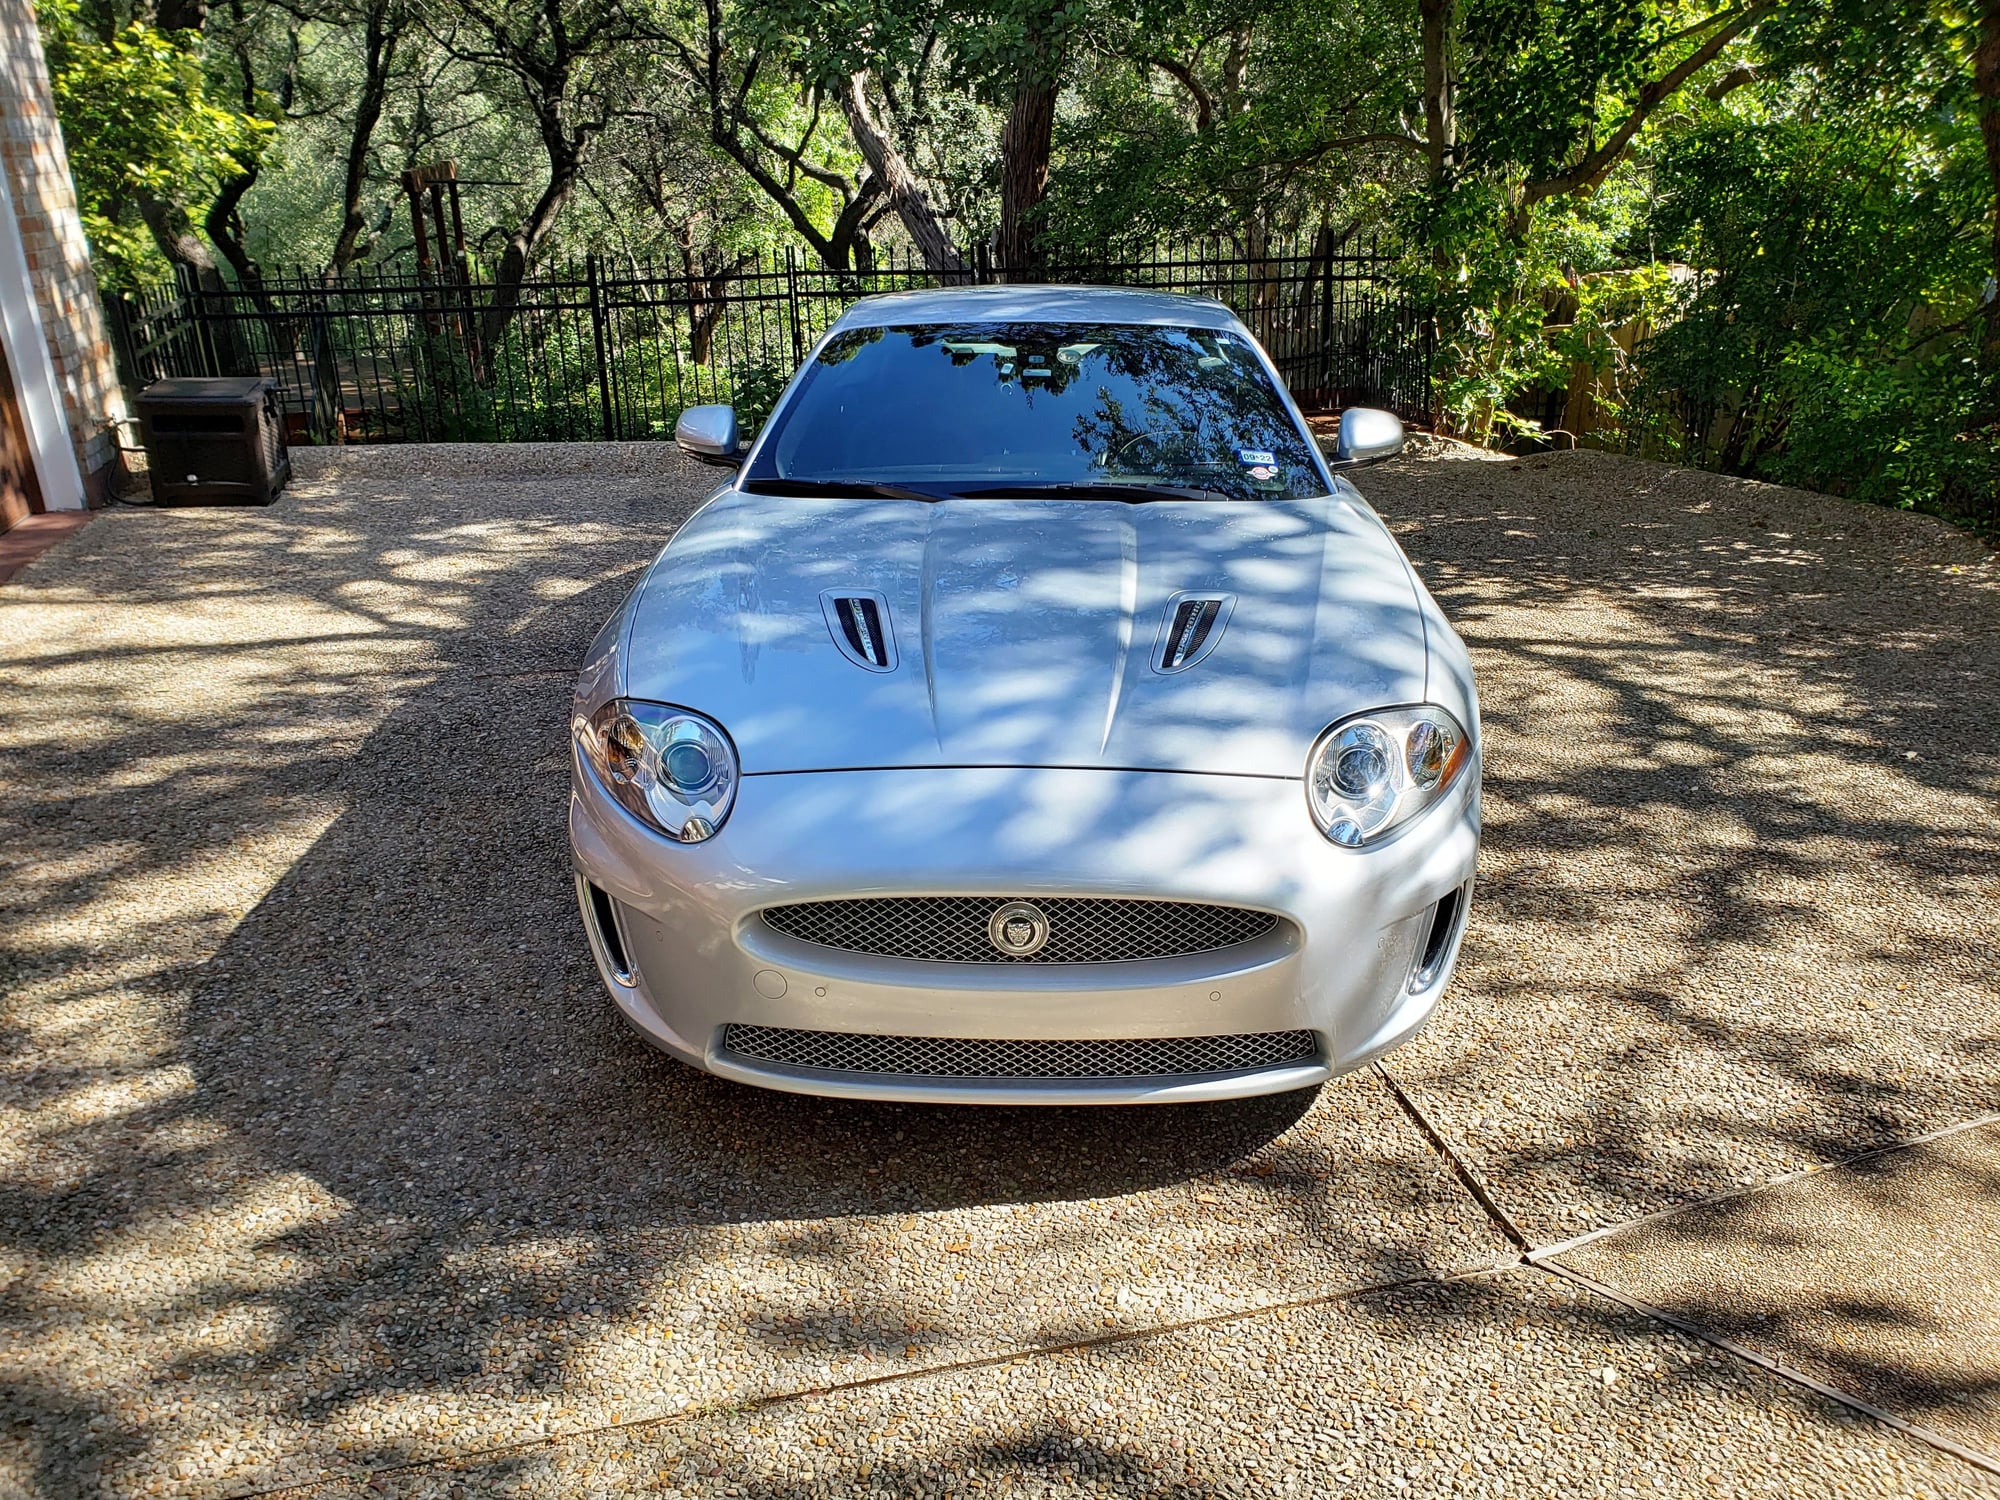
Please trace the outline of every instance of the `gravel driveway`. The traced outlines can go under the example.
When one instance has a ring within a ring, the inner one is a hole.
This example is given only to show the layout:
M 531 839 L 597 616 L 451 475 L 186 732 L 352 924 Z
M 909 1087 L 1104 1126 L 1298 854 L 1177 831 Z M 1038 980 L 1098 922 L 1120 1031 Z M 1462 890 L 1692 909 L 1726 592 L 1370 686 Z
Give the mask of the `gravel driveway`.
M 1364 481 L 1475 650 L 1486 704 L 1488 840 L 1463 970 L 1440 1020 L 1382 1069 L 1289 1097 L 1174 1110 L 977 1111 L 837 1103 L 745 1090 L 667 1063 L 627 1035 L 596 988 L 572 908 L 563 825 L 567 683 L 586 641 L 707 484 L 668 450 L 587 447 L 305 452 L 293 490 L 271 511 L 111 511 L 0 588 L 0 1025 L 0 1494 L 227 1496 L 297 1485 L 329 1494 L 1038 1493 L 1085 1485 L 1163 1493 L 1984 1494 L 1979 1468 L 1597 1295 L 1519 1253 L 1952 1124 L 1996 1108 L 2000 569 L 1981 547 L 1927 519 L 1583 453 L 1514 464 L 1401 460 Z

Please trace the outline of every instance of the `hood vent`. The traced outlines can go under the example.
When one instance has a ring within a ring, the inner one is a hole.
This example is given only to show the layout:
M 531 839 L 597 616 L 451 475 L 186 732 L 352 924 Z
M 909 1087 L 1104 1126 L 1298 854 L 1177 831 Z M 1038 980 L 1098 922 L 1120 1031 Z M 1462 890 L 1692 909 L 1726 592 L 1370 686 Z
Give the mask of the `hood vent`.
M 895 669 L 896 655 L 891 618 L 886 601 L 880 593 L 841 590 L 822 593 L 821 600 L 824 614 L 835 644 L 850 661 L 870 671 L 889 672 Z
M 1233 608 L 1234 596 L 1226 594 L 1197 594 L 1181 593 L 1168 600 L 1153 660 L 1155 671 L 1173 673 L 1190 668 L 1212 651 L 1219 640 Z

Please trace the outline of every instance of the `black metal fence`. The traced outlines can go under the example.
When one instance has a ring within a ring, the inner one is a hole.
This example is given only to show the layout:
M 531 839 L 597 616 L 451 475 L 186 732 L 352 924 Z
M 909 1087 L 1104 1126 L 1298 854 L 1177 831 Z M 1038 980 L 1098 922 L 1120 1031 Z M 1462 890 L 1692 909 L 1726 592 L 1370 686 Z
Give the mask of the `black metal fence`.
M 267 273 L 259 285 L 205 294 L 184 283 L 106 299 L 121 374 L 133 390 L 169 375 L 263 374 L 283 394 L 293 441 L 394 441 L 644 439 L 668 437 L 684 405 L 729 400 L 753 423 L 762 418 L 807 350 L 849 304 L 868 294 L 937 286 L 941 278 L 905 257 L 881 253 L 866 272 L 830 272 L 805 253 L 789 250 L 752 256 L 710 276 L 592 258 L 528 278 L 510 309 L 501 308 L 491 276 L 471 266 L 434 274 L 356 272 L 331 280 L 303 271 Z M 1392 258 L 1379 247 L 1329 250 L 1302 243 L 1254 259 L 1199 246 L 1182 251 L 1058 259 L 1028 279 L 972 256 L 969 279 L 1121 284 L 1216 297 L 1237 312 L 1268 349 L 1294 392 L 1311 409 L 1374 403 L 1420 420 L 1430 415 L 1431 321 L 1392 284 Z

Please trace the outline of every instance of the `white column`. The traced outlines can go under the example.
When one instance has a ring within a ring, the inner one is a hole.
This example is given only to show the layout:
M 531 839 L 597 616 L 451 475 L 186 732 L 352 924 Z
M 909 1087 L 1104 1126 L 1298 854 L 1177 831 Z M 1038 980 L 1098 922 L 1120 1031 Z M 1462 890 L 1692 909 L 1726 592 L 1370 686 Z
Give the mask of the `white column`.
M 44 505 L 49 511 L 85 509 L 84 483 L 64 415 L 62 396 L 44 332 L 6 173 L 0 170 L 0 336 L 13 379 Z

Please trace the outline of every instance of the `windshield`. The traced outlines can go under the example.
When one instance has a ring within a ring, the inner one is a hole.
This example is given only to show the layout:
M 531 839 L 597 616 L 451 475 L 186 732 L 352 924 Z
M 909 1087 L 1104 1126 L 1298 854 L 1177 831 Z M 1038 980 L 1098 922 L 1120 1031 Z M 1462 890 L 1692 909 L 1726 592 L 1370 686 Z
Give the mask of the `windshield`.
M 1110 498 L 1149 487 L 1207 493 L 1233 500 L 1298 498 L 1326 493 L 1313 453 L 1245 337 L 1225 330 L 1123 325 L 980 323 L 853 329 L 837 335 L 818 353 L 795 396 L 776 419 L 745 479 L 750 482 L 903 485 L 938 494 L 1100 489 Z

